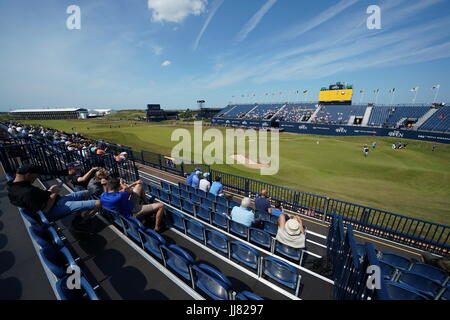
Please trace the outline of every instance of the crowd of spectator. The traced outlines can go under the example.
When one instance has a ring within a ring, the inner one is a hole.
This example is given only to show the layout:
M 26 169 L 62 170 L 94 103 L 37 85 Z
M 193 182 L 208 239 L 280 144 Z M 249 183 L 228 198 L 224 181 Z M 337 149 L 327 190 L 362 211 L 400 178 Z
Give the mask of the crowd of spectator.
M 80 162 L 76 161 L 66 164 L 66 169 L 49 172 L 44 169 L 31 164 L 23 164 L 16 170 L 14 179 L 8 182 L 8 197 L 13 205 L 30 210 L 32 212 L 42 211 L 48 220 L 53 221 L 72 215 L 76 215 L 72 227 L 76 230 L 86 231 L 89 227 L 89 222 L 96 213 L 103 208 L 126 217 L 133 216 L 149 227 L 158 231 L 163 227 L 164 205 L 158 202 L 150 203 L 144 193 L 143 182 L 139 180 L 127 185 L 124 180 L 114 176 L 107 169 L 99 167 L 93 167 L 84 172 Z M 97 155 L 102 156 L 108 152 L 108 148 L 105 143 L 90 140 L 77 133 L 70 134 L 63 131 L 45 128 L 40 126 L 23 125 L 11 122 L 8 126 L 8 132 L 11 136 L 27 139 L 46 139 L 50 142 L 68 151 L 78 151 L 84 156 Z M 45 191 L 33 185 L 39 175 L 51 175 L 65 178 L 73 188 L 74 192 L 67 195 L 61 195 L 61 184 L 53 185 Z M 126 152 L 122 152 L 114 157 L 117 162 L 126 161 Z

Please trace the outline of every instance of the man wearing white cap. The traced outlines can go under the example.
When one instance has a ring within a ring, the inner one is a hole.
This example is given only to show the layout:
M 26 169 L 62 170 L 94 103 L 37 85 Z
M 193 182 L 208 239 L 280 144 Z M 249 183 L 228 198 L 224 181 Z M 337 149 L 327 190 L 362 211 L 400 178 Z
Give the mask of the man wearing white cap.
M 209 180 L 208 179 L 210 175 L 209 173 L 204 173 L 202 178 L 199 183 L 199 189 L 204 191 L 205 192 L 209 192 L 211 184 Z
M 294 248 L 304 248 L 306 239 L 302 221 L 299 216 L 292 216 L 287 222 L 285 215 L 281 214 L 278 220 L 278 229 L 276 237 L 276 240 L 284 244 Z
M 196 171 L 195 174 L 192 179 L 192 183 L 191 186 L 195 188 L 198 188 L 200 183 L 201 171 Z

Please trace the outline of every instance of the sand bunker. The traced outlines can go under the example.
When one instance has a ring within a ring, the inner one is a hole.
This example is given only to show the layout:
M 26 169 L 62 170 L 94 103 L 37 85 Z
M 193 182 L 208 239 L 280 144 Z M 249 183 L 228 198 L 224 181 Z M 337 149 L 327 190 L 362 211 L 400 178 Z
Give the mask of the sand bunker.
M 256 169 L 266 168 L 270 167 L 270 161 L 265 162 L 263 161 L 255 161 L 251 159 L 244 155 L 238 154 L 234 154 L 236 155 L 231 155 L 230 158 L 237 162 L 239 164 L 241 164 L 247 167 L 247 168 Z

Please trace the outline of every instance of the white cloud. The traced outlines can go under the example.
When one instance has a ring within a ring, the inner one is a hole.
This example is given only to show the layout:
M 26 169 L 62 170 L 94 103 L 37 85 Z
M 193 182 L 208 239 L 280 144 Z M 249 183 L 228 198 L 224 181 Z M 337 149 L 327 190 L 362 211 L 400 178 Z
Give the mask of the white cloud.
M 173 63 L 169 60 L 164 61 L 161 65 L 162 67 L 166 67 L 171 65 Z
M 203 13 L 206 8 L 207 0 L 148 0 L 148 7 L 152 12 L 152 21 L 159 22 L 167 21 L 168 22 L 181 23 L 187 16 L 192 15 L 199 15 Z
M 210 12 L 203 26 L 194 43 L 194 50 L 196 50 L 203 35 L 203 34 L 211 21 L 215 14 L 222 4 L 223 4 L 224 0 L 216 0 L 213 4 Z
M 162 53 L 163 49 L 163 48 L 157 45 L 153 45 L 152 48 L 153 51 L 155 55 L 160 55 Z
M 278 0 L 268 0 L 256 13 L 244 26 L 235 39 L 240 42 L 244 40 L 248 35 L 259 23 L 265 15 L 276 2 Z

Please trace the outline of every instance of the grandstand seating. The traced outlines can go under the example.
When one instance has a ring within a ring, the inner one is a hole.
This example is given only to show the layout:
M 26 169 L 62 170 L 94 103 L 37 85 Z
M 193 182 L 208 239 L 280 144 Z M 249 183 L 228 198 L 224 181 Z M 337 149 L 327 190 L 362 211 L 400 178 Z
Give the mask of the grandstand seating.
M 337 124 L 347 124 L 351 116 L 358 116 L 363 117 L 367 106 L 360 106 L 354 105 L 350 106 L 334 105 L 325 105 L 327 106 L 322 106 L 320 111 L 318 112 L 312 122 L 318 123 Z
M 280 120 L 280 121 L 293 122 L 298 122 L 302 121 L 303 117 L 306 116 L 311 116 L 314 112 L 316 108 L 317 107 L 313 104 L 288 104 L 277 114 L 276 118 Z
M 275 113 L 284 105 L 282 104 L 260 104 L 254 109 L 245 115 L 244 119 L 257 120 L 270 120 Z
M 419 129 L 422 130 L 434 131 L 445 132 L 450 132 L 450 106 L 446 106 L 441 108 L 435 112 L 426 122 L 421 125 Z
M 242 105 L 235 105 L 226 112 L 221 114 L 222 115 L 218 117 L 231 119 L 232 118 L 242 118 L 250 111 L 257 106 L 254 104 L 244 104 Z

